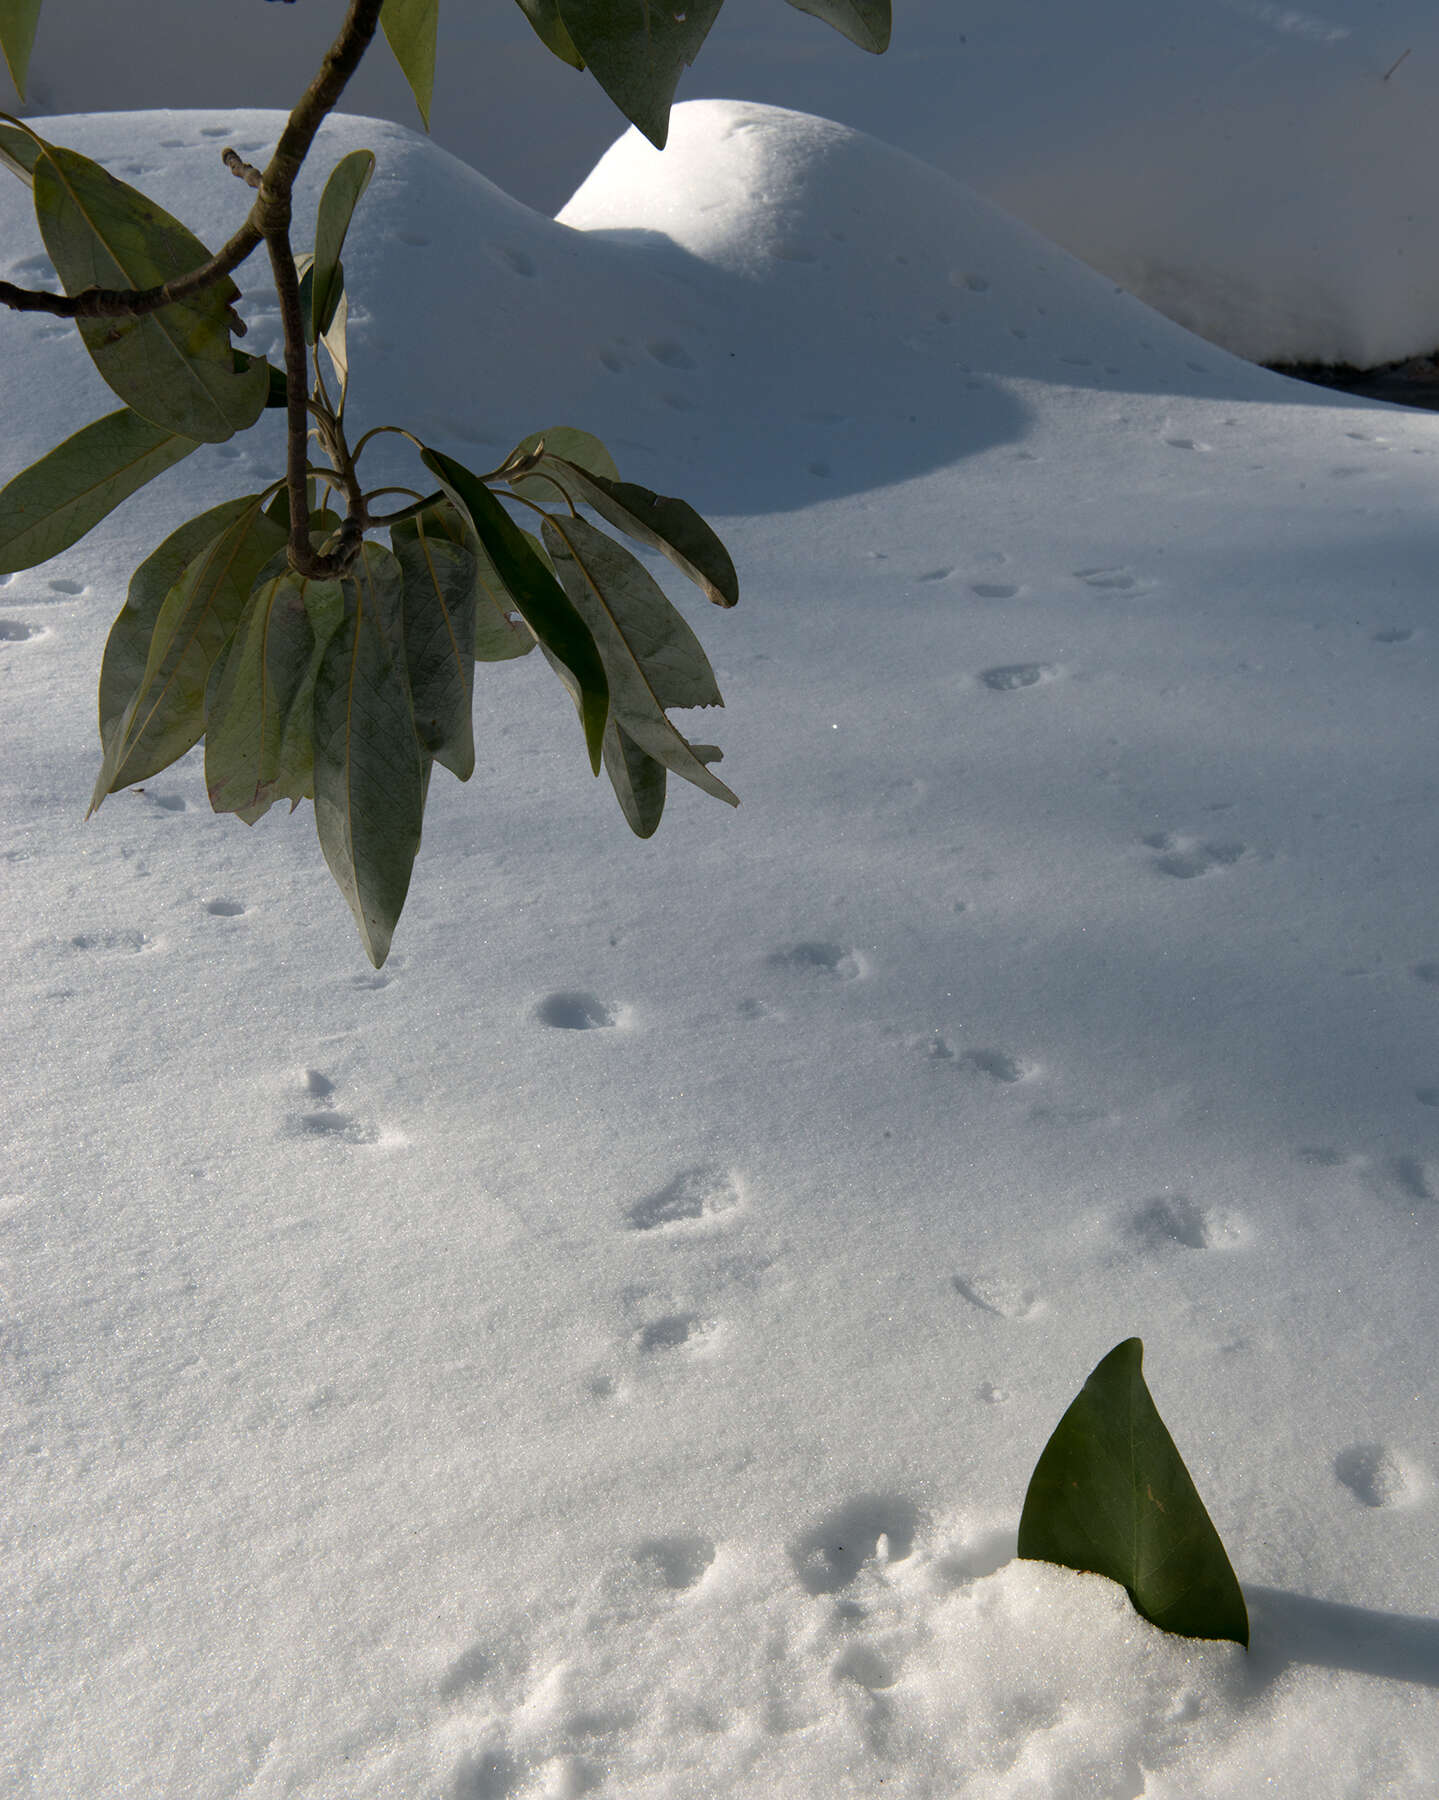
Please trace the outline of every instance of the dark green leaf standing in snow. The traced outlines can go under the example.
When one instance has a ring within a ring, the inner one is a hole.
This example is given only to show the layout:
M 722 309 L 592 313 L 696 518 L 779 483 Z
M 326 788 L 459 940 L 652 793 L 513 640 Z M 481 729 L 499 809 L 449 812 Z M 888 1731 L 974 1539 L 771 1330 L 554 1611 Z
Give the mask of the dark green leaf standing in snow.
M 367 954 L 376 967 L 383 965 L 404 904 L 420 839 L 429 764 L 417 738 L 406 670 L 403 631 L 403 581 L 398 560 L 385 548 L 368 541 L 344 581 L 344 616 L 322 654 L 314 694 L 314 803 L 317 832 L 329 868 L 352 910 Z
M 414 97 L 425 127 L 428 131 L 435 76 L 439 0 L 384 0 L 379 21 L 385 36 Z
M 160 578 L 173 566 L 171 548 L 182 535 L 177 532 L 136 574 L 127 603 L 113 629 L 101 686 L 103 763 L 89 809 L 92 813 L 109 793 L 147 778 L 189 751 L 205 730 L 206 689 L 215 661 L 234 632 L 260 570 L 284 545 L 284 532 L 264 510 L 260 495 L 213 510 L 204 520 L 222 519 L 221 528 L 190 557 L 155 611 L 143 668 L 121 705 L 121 679 L 131 679 L 144 619 L 153 605 Z
M 196 439 L 172 433 L 125 407 L 90 423 L 12 479 L 0 493 L 0 572 L 18 571 L 48 560 L 77 542 L 124 500 L 200 447 Z
M 17 93 L 23 98 L 31 51 L 43 0 L 0 0 L 0 48 Z
M 348 153 L 332 169 L 323 190 L 317 213 L 314 259 L 311 271 L 312 297 L 308 339 L 312 344 L 329 330 L 344 287 L 339 260 L 354 208 L 368 185 L 375 168 L 375 154 L 365 148 Z
M 101 376 L 131 408 L 163 429 L 203 441 L 222 441 L 255 422 L 266 403 L 270 378 L 264 360 L 235 358 L 230 340 L 231 308 L 240 291 L 227 278 L 196 295 L 143 316 L 79 320 L 80 334 Z M 34 168 L 34 201 L 42 236 L 67 294 L 93 287 L 142 290 L 156 287 L 209 261 L 210 252 L 188 229 L 152 201 L 77 152 L 47 143 Z
M 1132 1337 L 1115 1347 L 1093 1371 L 1045 1447 L 1031 1478 L 1019 1527 L 1018 1555 L 1103 1575 L 1124 1585 L 1140 1614 L 1164 1630 L 1193 1637 L 1230 1639 L 1247 1647 L 1250 1632 L 1243 1595 L 1221 1541 L 1143 1379 L 1141 1340 Z

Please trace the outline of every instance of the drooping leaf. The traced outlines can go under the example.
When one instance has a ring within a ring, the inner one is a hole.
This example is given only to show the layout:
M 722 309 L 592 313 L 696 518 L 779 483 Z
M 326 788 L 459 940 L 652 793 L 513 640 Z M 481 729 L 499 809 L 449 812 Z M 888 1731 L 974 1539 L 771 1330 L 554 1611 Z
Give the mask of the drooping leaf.
M 665 708 L 723 705 L 712 670 L 694 633 L 641 564 L 626 549 L 584 519 L 563 515 L 546 515 L 541 531 L 558 579 L 593 636 L 609 683 L 611 716 L 639 749 L 713 796 L 737 806 L 737 796 L 709 770 L 668 718 Z
M 33 185 L 33 174 L 36 161 L 43 152 L 42 145 L 32 130 L 8 114 L 0 113 L 0 163 L 28 185 Z
M 715 604 L 727 608 L 738 604 L 738 584 L 732 560 L 719 538 L 694 509 L 680 499 L 659 495 L 637 484 L 617 481 L 557 456 L 552 459 L 547 453 L 539 462 L 537 471 L 550 474 L 574 499 L 583 501 L 624 534 L 664 555 Z
M 206 699 L 205 776 L 211 804 L 216 812 L 232 812 L 252 824 L 278 799 L 297 801 L 314 795 L 313 715 L 316 678 L 323 654 L 345 614 L 344 598 L 339 581 L 315 581 L 287 568 L 254 586 L 233 636 L 211 675 Z
M 197 441 L 163 430 L 126 408 L 90 423 L 12 479 L 0 493 L 0 573 L 34 567 L 73 545 L 129 496 L 199 448 Z
M 667 772 L 664 766 L 640 748 L 623 728 L 612 719 L 607 726 L 604 743 L 604 766 L 625 818 L 635 835 L 643 839 L 652 836 L 660 823 L 666 798 Z
M 380 15 L 380 23 L 390 47 L 415 99 L 427 131 L 434 87 L 439 0 L 384 0 Z
M 332 168 L 322 193 L 317 215 L 313 271 L 313 308 L 308 341 L 312 342 L 328 330 L 344 287 L 339 258 L 354 209 L 369 183 L 375 167 L 374 152 L 362 149 L 348 153 Z
M 240 292 L 228 278 L 201 293 L 143 316 L 79 320 L 80 334 L 100 374 L 128 406 L 164 429 L 203 441 L 219 442 L 252 425 L 266 405 L 270 379 L 264 361 L 254 358 L 237 368 L 230 341 L 231 309 Z M 92 286 L 120 290 L 154 288 L 209 261 L 210 252 L 188 229 L 152 201 L 76 151 L 47 143 L 34 168 L 34 202 L 42 236 L 66 292 L 72 295 Z
M 136 574 L 148 571 L 138 593 L 134 587 L 114 630 L 119 633 L 111 677 L 102 676 L 102 765 L 89 809 L 92 814 L 108 794 L 145 779 L 186 753 L 204 733 L 206 690 L 213 664 L 236 627 L 260 569 L 285 546 L 284 532 L 263 508 L 261 495 L 249 498 L 184 565 L 155 612 L 143 668 L 117 715 L 115 709 L 122 672 L 132 673 L 140 629 L 162 577 L 172 566 L 178 532 Z
M 518 526 L 514 524 L 497 499 L 474 474 L 441 453 L 426 448 L 421 459 L 441 481 L 453 503 L 464 508 L 509 597 L 537 639 L 555 659 L 572 673 L 578 692 L 578 707 L 593 770 L 597 775 L 601 765 L 603 737 L 609 705 L 609 687 L 605 669 L 588 626 Z
M 468 514 L 444 497 L 418 515 L 391 528 L 391 539 L 397 555 L 403 542 L 413 539 L 421 530 L 431 538 L 438 537 L 470 553 L 475 573 L 474 613 L 475 617 L 474 658 L 482 662 L 499 662 L 519 658 L 536 648 L 536 637 L 523 620 L 511 618 L 517 609 L 481 542 Z M 538 552 L 538 542 L 525 534 Z
M 516 0 L 543 44 L 558 58 L 578 70 L 584 69 L 584 61 L 575 47 L 559 15 L 556 0 Z
M 314 693 L 314 802 L 317 831 L 326 860 L 354 915 L 367 954 L 376 968 L 383 964 L 406 897 L 420 838 L 429 763 L 416 736 L 404 656 L 401 571 L 392 553 L 372 541 L 364 544 L 350 574 L 343 579 L 345 614 L 321 657 Z
M 507 468 L 522 458 L 533 459 L 538 451 L 566 461 L 593 475 L 613 481 L 619 481 L 619 471 L 606 447 L 594 434 L 570 427 L 556 427 L 530 434 L 515 447 L 503 466 Z M 550 504 L 567 502 L 568 496 L 552 479 L 537 473 L 507 476 L 508 484 L 515 493 L 533 502 Z
M 425 751 L 463 781 L 470 779 L 475 763 L 472 714 L 477 602 L 476 559 L 468 549 L 426 529 L 420 516 L 414 533 L 391 537 L 403 579 L 403 632 L 416 732 Z
M 1115 1347 L 1093 1371 L 1045 1447 L 1031 1478 L 1019 1527 L 1018 1555 L 1100 1574 L 1123 1584 L 1140 1614 L 1170 1633 L 1248 1643 L 1248 1617 L 1242 1593 L 1219 1536 L 1143 1380 L 1141 1340 L 1132 1337 Z
M 825 22 L 862 49 L 878 55 L 888 47 L 891 34 L 891 0 L 787 0 L 790 5 Z
M 0 47 L 16 91 L 23 100 L 30 55 L 43 0 L 0 0 Z
M 665 146 L 670 108 L 680 76 L 693 61 L 721 8 L 722 0 L 690 0 L 683 6 L 664 4 L 659 0 L 556 0 L 559 16 L 575 49 L 614 104 L 659 149 Z

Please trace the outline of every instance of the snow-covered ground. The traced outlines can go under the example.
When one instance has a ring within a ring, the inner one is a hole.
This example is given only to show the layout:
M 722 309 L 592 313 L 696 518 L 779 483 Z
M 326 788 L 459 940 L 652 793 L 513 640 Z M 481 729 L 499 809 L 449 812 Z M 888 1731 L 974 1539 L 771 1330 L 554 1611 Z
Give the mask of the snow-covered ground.
M 1433 0 L 1316 0 L 1316 8 L 1263 0 L 894 0 L 894 40 L 884 57 L 870 57 L 781 0 L 727 0 L 680 96 L 723 96 L 795 107 L 860 128 L 935 163 L 1199 334 L 1258 361 L 1347 361 L 1363 367 L 1434 351 L 1439 340 L 1439 21 Z M 131 11 L 111 0 L 45 0 L 32 65 L 30 104 L 36 113 L 143 107 L 290 105 L 339 22 L 339 0 L 288 6 L 146 0 L 143 55 Z M 433 126 L 436 140 L 529 205 L 553 213 L 616 135 L 616 112 L 595 84 L 539 49 L 523 13 L 508 0 L 444 0 Z M 363 65 L 345 101 L 351 110 L 416 124 L 414 103 L 383 43 Z
M 682 107 L 665 158 L 628 138 L 600 163 L 557 224 L 394 124 L 333 120 L 315 164 L 362 143 L 380 156 L 348 248 L 357 423 L 400 420 L 480 467 L 531 428 L 573 422 L 601 433 L 631 478 L 690 498 L 721 526 L 744 583 L 732 615 L 677 594 L 710 650 L 729 704 L 717 726 L 737 814 L 685 788 L 644 845 L 588 774 L 569 702 L 538 658 L 479 672 L 473 783 L 437 776 L 411 900 L 384 971 L 370 970 L 302 812 L 246 828 L 208 813 L 198 757 L 80 821 L 97 768 L 93 683 L 129 570 L 183 515 L 272 478 L 273 427 L 182 464 L 70 554 L 0 585 L 3 1158 L 0 1162 L 1 1793 L 31 1797 L 359 1800 L 874 1800 L 1413 1798 L 1439 1786 L 1435 1232 L 1439 1229 L 1439 825 L 1434 716 L 1439 420 L 1291 385 L 1198 341 L 936 171 L 848 128 L 743 102 Z M 1013 1558 L 1031 1466 L 1091 1366 L 1129 1334 L 1248 1595 L 1253 1649 L 1164 1636 L 1106 1582 Z M 274 116 L 220 113 L 58 120 L 48 126 L 218 239 L 244 199 L 216 152 L 263 153 Z M 4 320 L 5 477 L 112 402 L 59 326 Z M 0 189 L 6 278 L 44 278 L 23 188 Z M 274 315 L 254 306 L 251 345 L 274 343 Z

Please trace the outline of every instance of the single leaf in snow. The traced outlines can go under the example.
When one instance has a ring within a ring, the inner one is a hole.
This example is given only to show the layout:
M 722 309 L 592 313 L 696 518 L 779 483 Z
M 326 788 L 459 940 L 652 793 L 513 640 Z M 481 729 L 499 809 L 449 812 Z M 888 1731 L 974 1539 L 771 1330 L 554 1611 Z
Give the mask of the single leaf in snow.
M 413 95 L 427 131 L 434 88 L 439 0 L 384 0 L 379 21 L 391 49 Z
M 693 61 L 721 8 L 722 0 L 689 0 L 682 6 L 659 4 L 657 0 L 557 0 L 559 16 L 578 55 L 616 106 L 658 148 L 664 148 L 670 107 L 680 75 Z
M 12 479 L 0 493 L 0 573 L 34 567 L 76 543 L 125 499 L 200 447 L 197 440 L 167 431 L 125 407 L 87 425 Z
M 454 460 L 427 448 L 421 460 L 439 477 L 451 502 L 464 508 L 515 607 L 542 646 L 572 674 L 578 694 L 577 704 L 593 771 L 598 774 L 601 764 L 604 729 L 609 707 L 609 687 L 605 669 L 588 626 L 530 542 L 479 478 Z
M 733 563 L 719 538 L 697 512 L 681 499 L 659 495 L 637 484 L 611 480 L 563 458 L 544 456 L 537 467 L 550 475 L 575 499 L 583 501 L 615 528 L 664 555 L 715 604 L 728 609 L 738 603 L 738 585 Z
M 345 613 L 321 658 L 314 692 L 314 803 L 317 832 L 327 862 L 354 915 L 367 954 L 376 968 L 383 964 L 406 897 L 420 838 L 429 764 L 417 738 L 404 659 L 402 576 L 396 557 L 375 542 L 365 542 L 350 574 L 343 578 Z
M 737 796 L 709 770 L 666 716 L 666 708 L 723 705 L 711 667 L 695 635 L 645 569 L 629 552 L 585 519 L 552 514 L 543 520 L 542 535 L 561 584 L 592 634 L 608 679 L 611 713 L 638 748 L 711 795 L 737 806 Z
M 1027 1490 L 1019 1530 L 1018 1555 L 1103 1575 L 1124 1585 L 1140 1614 L 1166 1631 L 1194 1637 L 1231 1639 L 1247 1647 L 1250 1630 L 1243 1595 L 1221 1541 L 1143 1379 L 1141 1340 L 1132 1337 L 1115 1347 L 1093 1371 L 1042 1452 Z

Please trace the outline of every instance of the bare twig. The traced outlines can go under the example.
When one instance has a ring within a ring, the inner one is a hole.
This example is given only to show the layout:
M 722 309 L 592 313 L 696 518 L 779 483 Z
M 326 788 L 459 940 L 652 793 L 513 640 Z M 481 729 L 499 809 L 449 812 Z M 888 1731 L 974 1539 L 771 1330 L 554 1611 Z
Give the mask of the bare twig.
M 222 162 L 226 168 L 253 189 L 258 189 L 261 185 L 263 178 L 261 171 L 243 160 L 235 149 L 228 147 L 222 152 Z
M 1412 46 L 1404 51 L 1389 68 L 1381 79 L 1387 83 L 1397 69 L 1412 52 Z

